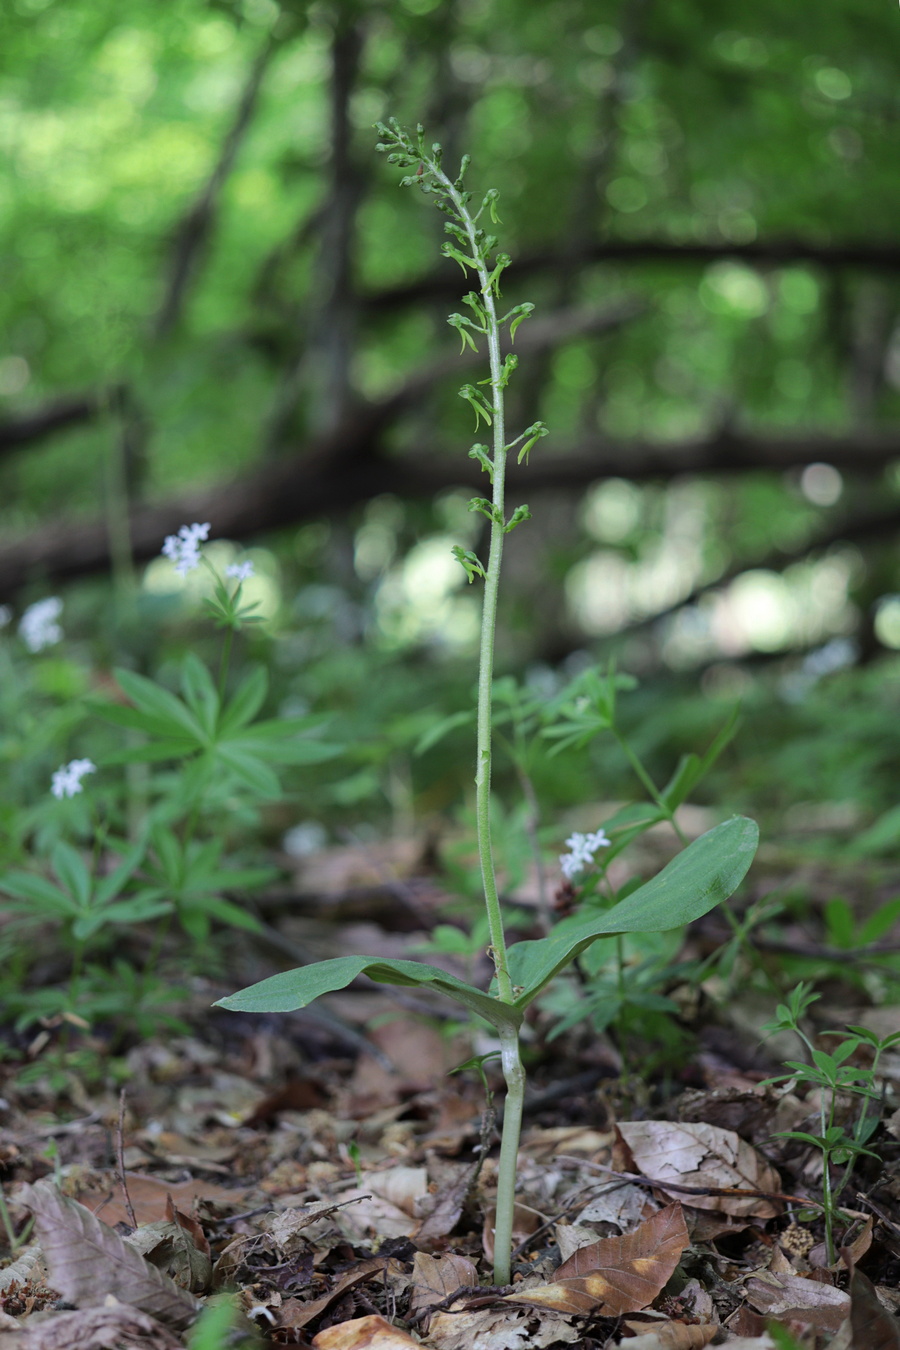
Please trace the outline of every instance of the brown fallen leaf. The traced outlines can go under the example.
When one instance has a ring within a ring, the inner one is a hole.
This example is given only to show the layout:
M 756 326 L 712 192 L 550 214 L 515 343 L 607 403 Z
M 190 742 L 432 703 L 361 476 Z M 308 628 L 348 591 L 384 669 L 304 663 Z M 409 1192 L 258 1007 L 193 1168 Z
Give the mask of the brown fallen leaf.
M 411 1284 L 410 1316 L 421 1313 L 446 1300 L 460 1288 L 478 1286 L 478 1275 L 474 1263 L 466 1257 L 449 1253 L 439 1259 L 417 1250 L 414 1260 Z
M 850 1284 L 850 1315 L 852 1334 L 852 1350 L 900 1350 L 900 1326 L 897 1319 L 882 1306 L 872 1283 L 860 1270 L 854 1269 Z
M 825 1331 L 836 1332 L 850 1312 L 850 1298 L 846 1293 L 829 1285 L 797 1275 L 775 1275 L 765 1271 L 749 1277 L 744 1282 L 745 1295 L 752 1308 L 768 1317 L 784 1321 L 800 1321 Z
M 365 1317 L 344 1322 L 323 1330 L 313 1338 L 312 1345 L 318 1350 L 420 1350 L 420 1343 L 405 1332 L 393 1327 L 380 1315 L 370 1315 Z
M 640 1121 L 621 1123 L 618 1128 L 638 1171 L 664 1188 L 667 1181 L 701 1190 L 778 1193 L 782 1183 L 777 1173 L 755 1149 L 732 1131 L 702 1123 Z M 755 1194 L 692 1194 L 683 1197 L 686 1204 L 699 1209 L 712 1210 L 735 1216 L 775 1217 L 780 1211 L 779 1204 Z
M 480 1310 L 436 1313 L 430 1322 L 427 1344 L 433 1350 L 543 1350 L 563 1344 L 582 1344 L 582 1333 L 561 1317 L 545 1311 L 485 1308 Z
M 196 1178 L 180 1183 L 171 1183 L 145 1173 L 127 1172 L 126 1177 L 129 1193 L 138 1223 L 145 1224 L 164 1217 L 167 1196 L 171 1198 L 181 1211 L 188 1211 L 196 1201 L 206 1200 L 239 1207 L 245 1204 L 247 1189 L 224 1187 L 214 1182 Z M 79 1190 L 75 1198 L 98 1215 L 111 1228 L 120 1222 L 131 1223 L 121 1192 L 120 1181 L 110 1175 L 110 1184 L 105 1191 L 94 1189 Z
M 123 1239 L 155 1267 L 172 1278 L 179 1287 L 199 1295 L 208 1292 L 212 1277 L 212 1265 L 208 1251 L 199 1250 L 186 1229 L 176 1221 L 167 1219 L 156 1223 L 143 1225 Z
M 95 1307 L 51 1315 L 47 1320 L 14 1333 L 0 1334 L 0 1348 L 12 1350 L 107 1350 L 111 1347 L 125 1347 L 129 1350 L 182 1350 L 183 1342 L 153 1318 L 133 1307 L 114 1302 L 111 1306 Z
M 460 1167 L 447 1183 L 437 1191 L 427 1212 L 422 1218 L 413 1236 L 417 1246 L 423 1247 L 450 1234 L 456 1226 L 462 1214 L 467 1198 L 481 1164 L 477 1163 Z
M 375 1235 L 382 1239 L 409 1236 L 417 1228 L 417 1221 L 392 1201 L 373 1194 L 371 1190 L 354 1187 L 333 1197 L 335 1208 L 343 1210 L 334 1220 L 341 1231 L 352 1240 L 367 1239 Z
M 718 1325 L 687 1325 L 682 1322 L 671 1321 L 651 1331 L 642 1333 L 622 1343 L 626 1350 L 701 1350 L 712 1342 L 721 1331 Z M 625 1323 L 630 1328 L 633 1324 Z
M 192 1295 L 179 1287 L 82 1205 L 61 1195 L 51 1182 L 41 1181 L 22 1188 L 21 1201 L 34 1213 L 36 1233 L 41 1243 L 48 1269 L 48 1281 L 68 1302 L 88 1308 L 98 1307 L 110 1295 L 176 1330 L 186 1329 L 195 1319 L 202 1305 Z
M 343 1293 L 370 1278 L 373 1274 L 398 1273 L 402 1271 L 400 1263 L 388 1257 L 374 1257 L 360 1262 L 335 1283 L 331 1290 L 317 1298 L 305 1302 L 295 1298 L 285 1299 L 278 1312 L 276 1326 L 283 1329 L 300 1330 L 322 1313 Z
M 262 1226 L 270 1235 L 278 1250 L 284 1258 L 291 1258 L 306 1248 L 310 1235 L 307 1231 L 340 1209 L 342 1205 L 327 1201 L 323 1201 L 272 1212 L 262 1220 Z
M 609 1317 L 646 1308 L 670 1279 L 689 1240 L 680 1204 L 676 1202 L 657 1212 L 632 1232 L 620 1237 L 606 1238 L 580 1248 L 558 1268 L 551 1283 L 504 1296 L 506 1301 L 527 1303 L 571 1314 L 586 1314 L 601 1311 Z

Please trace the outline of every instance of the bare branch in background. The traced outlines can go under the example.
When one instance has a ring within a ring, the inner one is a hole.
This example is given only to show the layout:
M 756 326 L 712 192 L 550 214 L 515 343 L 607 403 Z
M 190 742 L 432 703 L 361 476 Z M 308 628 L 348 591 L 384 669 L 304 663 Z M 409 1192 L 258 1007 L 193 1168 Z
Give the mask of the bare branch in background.
M 848 268 L 887 273 L 900 272 L 900 247 L 888 244 L 849 243 L 829 245 L 819 245 L 800 239 L 762 240 L 740 244 L 725 240 L 702 243 L 661 240 L 606 240 L 593 242 L 575 260 L 553 248 L 518 255 L 503 275 L 507 284 L 576 262 L 583 267 L 609 262 L 636 263 L 655 262 L 688 265 L 709 264 L 726 258 L 762 266 L 796 264 L 806 264 L 828 270 Z M 458 273 L 454 267 L 439 268 L 416 281 L 371 292 L 363 302 L 372 311 L 391 311 L 439 297 L 452 299 L 459 291 Z
M 384 492 L 407 498 L 427 498 L 450 487 L 481 487 L 480 466 L 453 453 L 386 457 L 379 448 L 383 431 L 413 398 L 413 391 L 408 386 L 380 404 L 352 411 L 336 433 L 313 444 L 305 455 L 266 462 L 232 483 L 182 494 L 159 505 L 132 510 L 130 524 L 135 560 L 147 560 L 159 553 L 162 539 L 182 522 L 212 520 L 216 535 L 241 540 L 328 514 L 342 513 Z M 597 444 L 570 455 L 534 457 L 528 469 L 511 467 L 508 483 L 513 491 L 582 490 L 609 476 L 664 480 L 690 473 L 729 474 L 757 467 L 782 469 L 822 461 L 872 475 L 900 456 L 900 435 L 740 436 L 730 431 L 702 441 L 662 444 L 643 443 Z M 107 570 L 110 561 L 106 524 L 99 520 L 77 525 L 58 520 L 0 548 L 0 598 L 8 598 L 34 579 L 63 580 Z M 798 551 L 743 563 L 733 574 L 749 566 L 781 566 L 843 539 L 867 540 L 890 535 L 900 528 L 899 506 L 837 524 Z M 676 607 L 696 600 L 699 590 Z M 710 584 L 723 585 L 731 573 Z
M 64 396 L 52 400 L 30 411 L 0 422 L 0 457 L 12 452 L 43 441 L 58 433 L 92 422 L 109 407 L 114 391 L 100 391 Z
M 157 339 L 165 337 L 177 324 L 181 316 L 189 285 L 196 275 L 201 258 L 212 234 L 223 187 L 233 167 L 240 147 L 254 116 L 263 82 L 274 55 L 281 43 L 270 35 L 254 62 L 231 127 L 224 140 L 217 163 L 207 182 L 175 231 L 171 253 L 170 269 L 163 300 L 153 323 L 153 336 Z

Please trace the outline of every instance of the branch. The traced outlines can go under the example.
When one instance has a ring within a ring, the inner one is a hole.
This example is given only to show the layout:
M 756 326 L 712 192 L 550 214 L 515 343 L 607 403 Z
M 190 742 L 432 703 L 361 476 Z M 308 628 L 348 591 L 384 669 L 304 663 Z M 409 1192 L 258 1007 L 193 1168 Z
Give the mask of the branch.
M 254 115 L 263 80 L 272 58 L 279 45 L 279 40 L 270 35 L 254 62 L 231 127 L 226 136 L 216 165 L 207 182 L 177 228 L 172 245 L 171 267 L 164 297 L 153 324 L 153 336 L 158 339 L 164 337 L 176 326 L 181 314 L 189 283 L 212 233 L 222 188 L 232 168 L 242 141 Z
M 215 535 L 241 540 L 329 513 L 343 513 L 379 494 L 389 493 L 406 498 L 428 498 L 440 490 L 462 486 L 477 489 L 482 486 L 480 466 L 456 453 L 417 453 L 401 458 L 388 457 L 379 449 L 382 432 L 421 395 L 424 378 L 421 374 L 383 402 L 353 410 L 334 434 L 310 445 L 307 453 L 262 464 L 232 483 L 182 494 L 154 507 L 136 507 L 129 516 L 135 561 L 147 561 L 159 553 L 163 538 L 185 521 L 211 520 Z M 886 462 L 900 457 L 900 436 L 740 437 L 725 432 L 707 441 L 675 444 L 605 444 L 567 455 L 534 457 L 529 469 L 510 466 L 510 490 L 582 489 L 609 476 L 666 479 L 689 472 L 728 473 L 762 467 L 785 469 L 795 465 L 824 461 L 873 473 Z M 59 520 L 0 547 L 0 599 L 8 599 L 35 576 L 60 581 L 103 571 L 110 565 L 106 523 L 98 520 L 75 524 Z M 794 553 L 773 553 L 753 564 L 743 562 L 734 574 L 750 565 L 777 568 L 842 539 L 866 540 L 894 535 L 900 526 L 899 505 L 879 513 L 839 522 Z M 675 608 L 692 603 L 703 590 L 727 582 L 730 572 L 681 600 Z
M 561 267 L 586 266 L 606 262 L 641 263 L 706 264 L 723 259 L 733 259 L 760 266 L 805 263 L 829 270 L 855 268 L 883 272 L 900 271 L 900 246 L 888 244 L 853 243 L 822 245 L 797 239 L 768 240 L 739 244 L 723 240 L 701 243 L 648 240 L 600 240 L 573 256 L 556 248 L 547 248 L 518 256 L 504 274 L 505 281 L 510 282 Z M 454 269 L 442 267 L 417 280 L 370 293 L 363 303 L 374 311 L 394 310 L 427 300 L 454 296 L 458 293 L 459 281 Z
M 101 390 L 84 394 L 63 396 L 19 416 L 0 421 L 0 456 L 45 439 L 56 433 L 93 420 L 104 412 L 109 407 L 114 391 Z

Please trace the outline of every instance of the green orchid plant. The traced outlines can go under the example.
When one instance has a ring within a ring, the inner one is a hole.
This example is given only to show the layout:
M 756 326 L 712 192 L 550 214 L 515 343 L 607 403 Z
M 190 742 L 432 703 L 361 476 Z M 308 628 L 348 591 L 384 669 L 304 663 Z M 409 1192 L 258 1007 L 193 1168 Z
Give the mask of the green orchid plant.
M 494 1281 L 501 1286 L 510 1282 L 516 1168 L 525 1090 L 525 1074 L 520 1051 L 520 1030 L 526 1010 L 554 978 L 599 938 L 613 935 L 665 931 L 691 923 L 732 894 L 749 869 L 759 839 L 755 822 L 739 817 L 724 822 L 684 848 L 657 876 L 601 912 L 574 914 L 558 922 L 545 937 L 508 946 L 492 853 L 491 806 L 492 723 L 494 647 L 502 554 L 506 535 L 531 516 L 526 505 L 507 513 L 505 482 L 507 458 L 514 451 L 520 465 L 548 429 L 537 421 L 511 440 L 506 438 L 505 391 L 518 362 L 512 348 L 516 329 L 534 311 L 531 303 L 518 304 L 498 317 L 501 278 L 510 261 L 482 221 L 498 224 L 496 189 L 487 190 L 476 210 L 465 182 L 470 160 L 466 156 L 455 179 L 443 171 L 441 146 L 427 145 L 421 125 L 412 135 L 393 120 L 375 125 L 389 162 L 414 171 L 401 181 L 430 195 L 446 219 L 447 239 L 441 251 L 477 282 L 463 299 L 469 313 L 450 315 L 449 322 L 462 338 L 462 351 L 486 349 L 490 374 L 477 385 L 467 384 L 458 392 L 474 409 L 477 430 L 483 423 L 491 434 L 491 445 L 475 444 L 468 452 L 487 474 L 493 495 L 473 498 L 469 507 L 490 521 L 490 539 L 487 560 L 459 547 L 453 550 L 471 582 L 479 578 L 484 584 L 476 725 L 476 810 L 478 845 L 488 932 L 495 977 L 486 991 L 431 965 L 408 960 L 350 956 L 320 962 L 274 976 L 218 1001 L 226 1009 L 262 1012 L 297 1010 L 365 975 L 377 983 L 437 990 L 494 1028 L 499 1044 L 506 1094 L 498 1172 L 494 1251 Z

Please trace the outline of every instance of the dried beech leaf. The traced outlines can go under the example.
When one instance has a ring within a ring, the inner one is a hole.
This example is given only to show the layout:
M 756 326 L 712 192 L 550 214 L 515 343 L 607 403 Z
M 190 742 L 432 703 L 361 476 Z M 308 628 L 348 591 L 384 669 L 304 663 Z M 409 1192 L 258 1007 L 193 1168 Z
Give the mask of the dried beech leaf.
M 646 1308 L 670 1279 L 689 1240 L 680 1204 L 676 1202 L 659 1211 L 634 1231 L 621 1237 L 606 1238 L 580 1248 L 557 1269 L 553 1282 L 505 1297 L 506 1301 L 527 1303 L 571 1314 L 585 1314 L 602 1311 L 605 1316 L 616 1316 Z
M 582 1333 L 560 1317 L 532 1309 L 518 1311 L 511 1309 L 484 1308 L 457 1313 L 441 1312 L 434 1315 L 429 1326 L 427 1345 L 433 1350 L 546 1350 L 568 1344 L 579 1345 L 583 1343 Z
M 812 1325 L 821 1330 L 836 1332 L 850 1312 L 850 1298 L 846 1293 L 831 1286 L 797 1275 L 772 1275 L 765 1271 L 745 1279 L 746 1299 L 757 1312 L 782 1321 L 798 1321 Z
M 417 1246 L 422 1247 L 451 1233 L 460 1219 L 479 1164 L 464 1168 L 437 1192 L 429 1209 L 423 1216 L 413 1236 Z
M 0 1348 L 13 1350 L 108 1350 L 112 1347 L 126 1347 L 130 1350 L 181 1350 L 184 1343 L 153 1318 L 131 1306 L 114 1303 L 110 1306 L 86 1308 L 78 1311 L 58 1313 L 37 1325 L 9 1335 L 0 1335 Z
M 719 1325 L 687 1325 L 682 1322 L 670 1322 L 651 1331 L 640 1334 L 622 1343 L 629 1350 L 701 1350 L 712 1342 L 720 1331 Z
M 852 1343 L 852 1350 L 900 1350 L 900 1327 L 896 1318 L 883 1307 L 871 1282 L 860 1270 L 854 1270 L 850 1284 Z
M 196 1318 L 201 1306 L 197 1300 L 149 1263 L 116 1233 L 80 1204 L 61 1195 L 51 1183 L 41 1181 L 22 1188 L 21 1200 L 35 1215 L 35 1226 L 49 1271 L 48 1281 L 68 1302 L 88 1308 L 97 1307 L 110 1295 L 178 1330 L 186 1328 Z
M 701 1123 L 677 1123 L 662 1121 L 641 1121 L 620 1123 L 619 1131 L 633 1157 L 637 1170 L 665 1188 L 666 1182 L 700 1188 L 779 1192 L 782 1186 L 778 1174 L 755 1149 L 732 1131 Z M 776 1203 L 756 1196 L 691 1194 L 683 1197 L 685 1203 L 699 1209 L 716 1211 L 734 1216 L 774 1217 L 781 1211 Z
M 374 1274 L 393 1273 L 402 1270 L 399 1263 L 390 1258 L 376 1256 L 360 1262 L 337 1281 L 331 1290 L 317 1298 L 303 1302 L 297 1299 L 286 1300 L 281 1307 L 276 1325 L 281 1329 L 299 1330 L 323 1312 L 343 1293 L 368 1279 Z
M 157 1269 L 170 1276 L 179 1287 L 197 1294 L 208 1293 L 212 1277 L 212 1265 L 208 1252 L 200 1251 L 183 1225 L 175 1221 L 164 1220 L 142 1226 L 123 1239 Z
M 422 1252 L 417 1252 L 414 1258 L 410 1312 L 418 1312 L 442 1302 L 461 1288 L 477 1286 L 479 1282 L 476 1267 L 472 1261 L 460 1255 L 448 1254 L 439 1259 Z
M 324 1330 L 313 1338 L 312 1345 L 318 1350 L 420 1350 L 421 1343 L 405 1332 L 394 1327 L 378 1314 L 339 1323 Z

